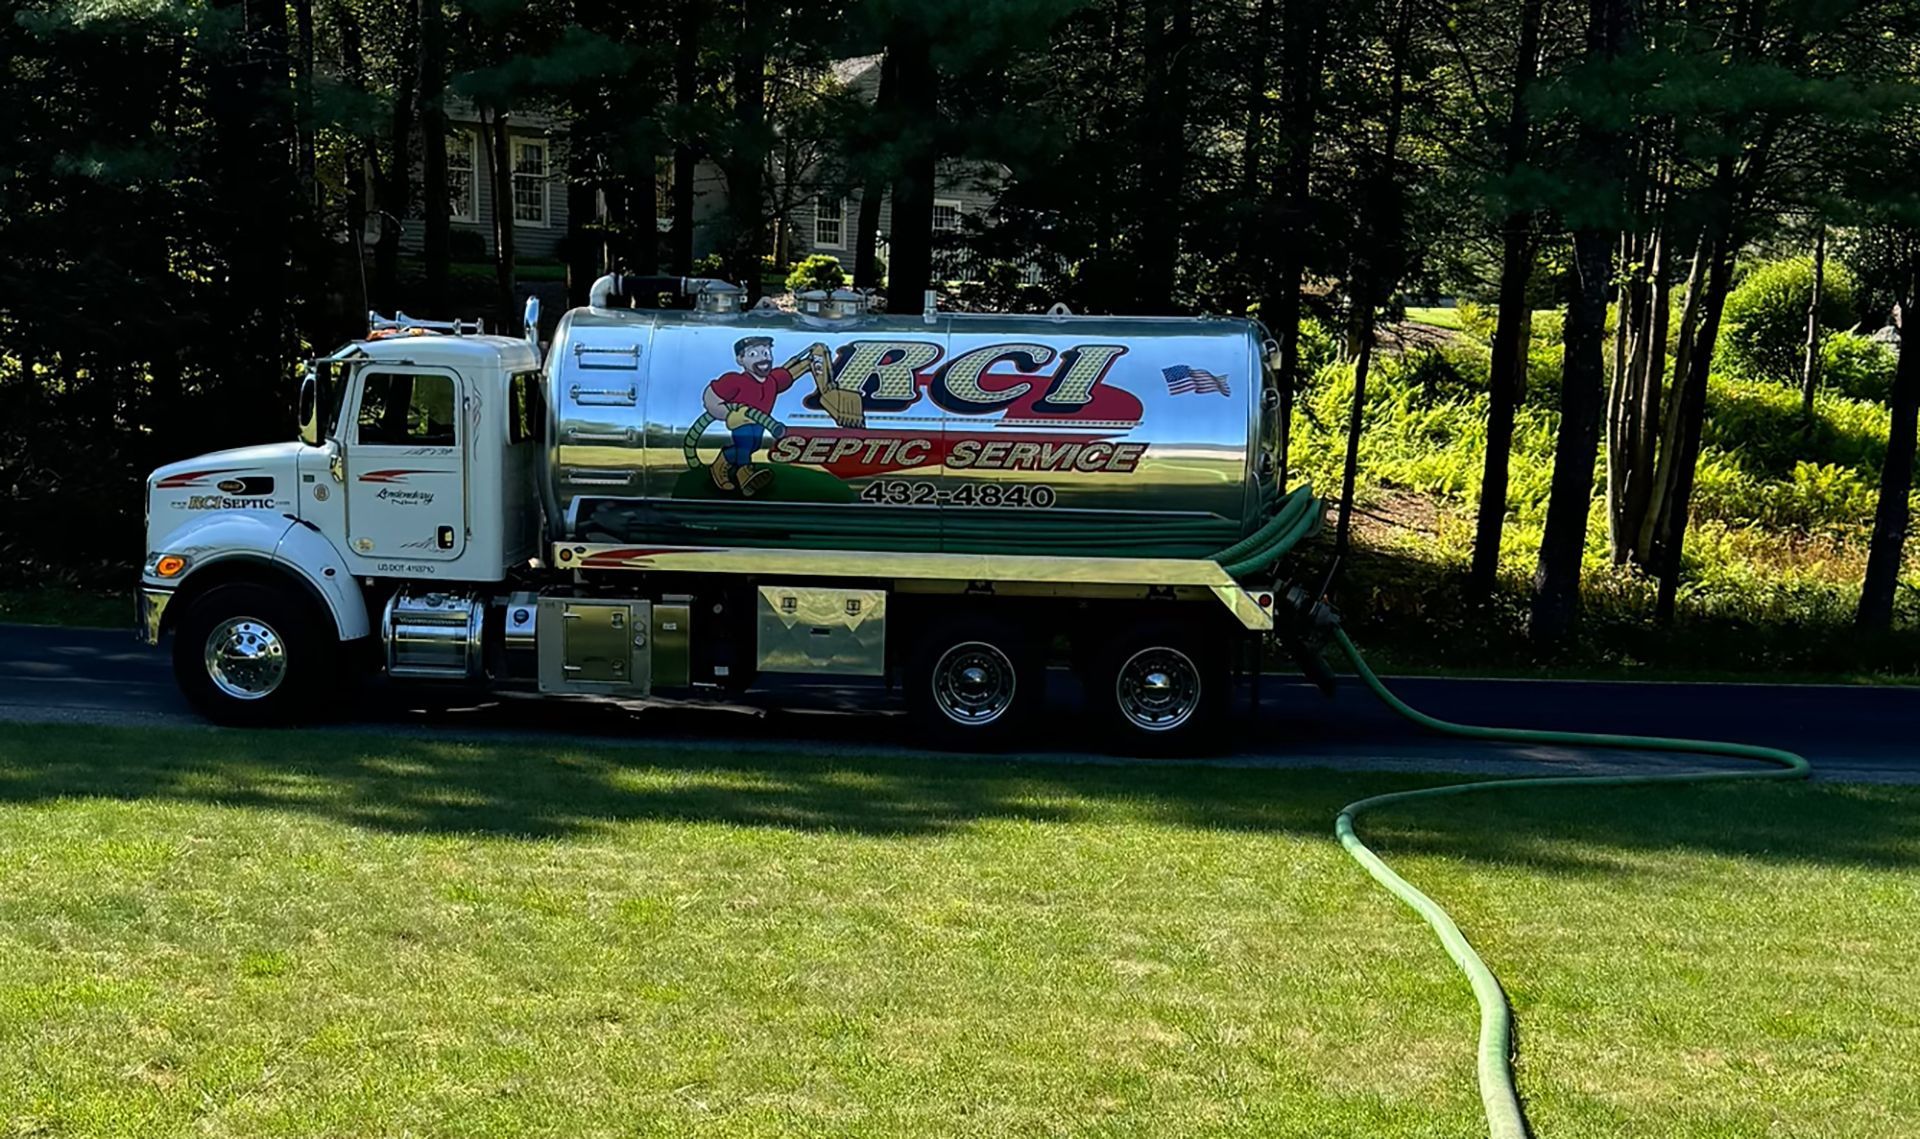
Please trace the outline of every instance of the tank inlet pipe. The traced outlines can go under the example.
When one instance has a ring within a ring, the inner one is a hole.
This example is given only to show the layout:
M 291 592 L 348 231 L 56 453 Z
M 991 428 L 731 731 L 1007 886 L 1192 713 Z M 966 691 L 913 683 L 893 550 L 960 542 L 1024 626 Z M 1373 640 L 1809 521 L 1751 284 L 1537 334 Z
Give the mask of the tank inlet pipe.
M 1740 779 L 1806 779 L 1812 768 L 1802 756 L 1780 749 L 1726 742 L 1613 734 L 1486 727 L 1449 722 L 1413 709 L 1388 690 L 1341 627 L 1333 626 L 1332 635 L 1368 688 L 1387 706 L 1410 721 L 1437 732 L 1463 738 L 1506 743 L 1571 745 L 1725 756 L 1774 764 L 1770 768 L 1653 774 L 1503 778 L 1383 794 L 1349 803 L 1339 814 L 1334 828 L 1340 844 L 1372 877 L 1414 911 L 1434 930 L 1446 951 L 1469 981 L 1479 1008 L 1478 1082 L 1491 1139 L 1525 1139 L 1530 1133 L 1513 1075 L 1513 1016 L 1497 978 L 1443 907 L 1389 867 L 1356 833 L 1354 820 L 1367 812 L 1411 802 L 1488 791 L 1558 787 L 1613 787 L 1730 781 Z

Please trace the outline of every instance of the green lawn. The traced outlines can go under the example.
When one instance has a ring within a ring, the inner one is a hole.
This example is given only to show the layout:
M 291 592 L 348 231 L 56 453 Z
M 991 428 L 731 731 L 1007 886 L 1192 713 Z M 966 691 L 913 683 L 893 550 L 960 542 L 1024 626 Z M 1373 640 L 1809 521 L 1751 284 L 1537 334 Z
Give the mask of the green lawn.
M 1458 331 L 1464 327 L 1459 308 L 1453 306 L 1439 307 L 1416 307 L 1406 307 L 1405 316 L 1409 322 Z
M 1479 1128 L 1469 994 L 1422 925 L 1372 885 L 1330 840 L 1331 816 L 1345 800 L 1418 781 L 1386 776 L 1159 767 L 1078 767 L 693 752 L 683 747 L 444 743 L 356 734 L 0 728 L 0 1135 L 1468 1136 Z M 1920 789 L 1770 786 L 1512 795 L 1386 814 L 1366 827 L 1384 853 L 1453 910 L 1509 985 L 1520 1017 L 1521 1081 L 1542 1134 L 1556 1136 L 1892 1135 L 1920 1130 Z

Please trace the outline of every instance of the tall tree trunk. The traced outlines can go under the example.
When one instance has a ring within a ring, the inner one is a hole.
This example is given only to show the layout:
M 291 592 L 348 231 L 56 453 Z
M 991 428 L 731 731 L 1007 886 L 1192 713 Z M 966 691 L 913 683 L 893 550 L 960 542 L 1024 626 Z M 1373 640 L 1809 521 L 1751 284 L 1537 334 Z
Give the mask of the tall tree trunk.
M 1702 233 L 1692 256 L 1676 340 L 1672 390 L 1661 418 L 1658 452 L 1646 505 L 1640 515 L 1640 529 L 1635 541 L 1636 563 L 1657 572 L 1661 522 L 1678 476 L 1678 456 L 1683 428 L 1683 410 L 1688 404 L 1685 386 L 1691 373 L 1691 363 L 1707 280 L 1707 268 L 1713 253 L 1709 236 Z
M 1327 6 L 1314 0 L 1283 0 L 1283 90 L 1287 147 L 1285 180 L 1278 211 L 1280 218 L 1274 281 L 1265 291 L 1262 311 L 1272 313 L 1271 326 L 1280 343 L 1280 427 L 1278 479 L 1284 484 L 1289 472 L 1292 413 L 1300 380 L 1299 332 L 1308 242 L 1306 237 L 1312 205 L 1312 169 L 1318 134 L 1323 58 L 1320 46 L 1327 17 Z
M 427 308 L 435 318 L 447 318 L 450 308 L 450 208 L 447 151 L 448 127 L 445 107 L 447 55 L 446 19 L 441 0 L 419 0 L 419 111 L 423 151 L 422 217 Z
M 895 62 L 892 77 L 898 91 L 897 146 L 902 158 L 892 185 L 888 273 L 890 307 L 897 312 L 918 312 L 923 294 L 933 283 L 932 222 L 938 156 L 935 132 L 938 109 L 938 81 L 933 69 L 930 34 L 917 16 L 895 15 L 886 53 Z
M 1679 401 L 1679 446 L 1675 455 L 1673 485 L 1664 500 L 1654 555 L 1660 581 L 1656 605 L 1656 620 L 1663 624 L 1671 622 L 1676 612 L 1677 590 L 1707 400 L 1709 378 L 1726 297 L 1730 289 L 1735 257 L 1742 243 L 1749 199 L 1764 177 L 1779 118 L 1770 116 L 1741 160 L 1730 154 L 1721 156 L 1716 171 L 1713 213 L 1708 217 L 1706 239 L 1712 252 L 1696 335 L 1689 350 L 1686 375 L 1675 380 L 1685 385 Z M 1756 13 L 1751 36 L 1758 38 Z
M 276 422 L 292 379 L 286 365 L 291 348 L 287 264 L 291 254 L 289 221 L 298 207 L 294 161 L 294 132 L 285 0 L 228 0 L 215 6 L 237 14 L 238 36 L 216 46 L 208 78 L 208 115 L 211 120 L 217 202 L 230 215 L 224 219 L 228 272 L 226 310 L 237 315 L 235 387 L 228 393 L 238 414 L 257 416 L 259 422 Z M 280 384 L 266 378 L 285 377 Z
M 1486 596 L 1495 589 L 1507 502 L 1514 417 L 1526 383 L 1531 322 L 1528 295 L 1535 259 L 1532 211 L 1521 204 L 1509 207 L 1502 222 L 1502 262 L 1490 372 L 1487 445 L 1476 519 L 1476 533 L 1469 578 L 1469 590 Z M 1539 34 L 1545 0 L 1524 0 L 1521 8 L 1510 102 L 1503 143 L 1503 168 L 1510 178 L 1526 164 L 1531 150 L 1530 91 L 1537 73 Z
M 1337 515 L 1335 558 L 1344 558 L 1349 548 L 1360 435 L 1363 430 L 1367 380 L 1374 351 L 1377 306 L 1388 296 L 1399 279 L 1404 235 L 1397 158 L 1404 114 L 1406 69 L 1414 0 L 1397 0 L 1396 26 L 1391 46 L 1392 67 L 1389 113 L 1382 153 L 1367 190 L 1361 230 L 1364 254 L 1356 263 L 1354 297 L 1354 328 L 1358 342 L 1343 475 L 1342 493 Z
M 312 0 L 293 0 L 296 34 L 294 61 L 295 71 L 295 120 L 298 143 L 297 178 L 303 202 L 310 208 L 317 202 L 315 177 L 316 161 L 316 148 L 313 96 L 315 33 Z
M 1657 480 L 1657 444 L 1665 421 L 1666 346 L 1670 322 L 1671 291 L 1670 234 L 1657 229 L 1650 273 L 1651 287 L 1644 327 L 1637 329 L 1635 351 L 1629 362 L 1630 381 L 1636 385 L 1637 418 L 1631 426 L 1624 450 L 1625 473 L 1615 556 L 1645 567 L 1650 564 L 1649 550 L 1641 543 Z
M 604 228 L 599 212 L 602 160 L 597 119 L 597 92 L 581 94 L 574 99 L 567 152 L 565 189 L 568 211 L 565 263 L 569 306 L 579 307 L 587 303 L 592 282 L 605 272 L 607 263 Z
M 881 210 L 885 193 L 885 183 L 877 179 L 869 179 L 862 189 L 856 223 L 858 230 L 855 239 L 855 253 L 852 277 L 854 286 L 860 289 L 874 289 L 879 287 L 878 238 Z
M 1802 414 L 1810 422 L 1814 413 L 1815 394 L 1819 383 L 1822 361 L 1822 335 L 1821 314 L 1824 298 L 1824 272 L 1826 257 L 1827 233 L 1825 223 L 1821 221 L 1816 233 L 1813 277 L 1807 322 L 1807 330 L 1803 355 L 1802 394 Z
M 672 227 L 669 237 L 668 263 L 674 276 L 692 276 L 695 257 L 695 203 L 696 177 L 700 156 L 693 125 L 698 98 L 699 36 L 706 13 L 702 0 L 681 0 L 677 25 L 673 68 L 676 113 L 679 120 L 672 161 Z
M 1734 256 L 1733 241 L 1725 231 L 1711 236 L 1712 252 L 1693 345 L 1689 352 L 1687 373 L 1675 378 L 1680 387 L 1676 409 L 1678 427 L 1672 467 L 1673 482 L 1663 501 L 1654 555 L 1659 581 L 1655 619 L 1663 624 L 1672 621 L 1676 610 L 1678 582 L 1708 395 L 1708 384 L 1725 299 L 1730 287 Z
M 854 248 L 853 284 L 857 289 L 876 289 L 881 285 L 877 248 L 882 209 L 888 185 L 879 156 L 869 147 L 857 155 L 865 170 L 861 194 Z M 883 57 L 872 115 L 877 133 L 883 140 L 897 129 L 899 118 L 898 58 L 890 52 Z
M 1252 18 L 1247 49 L 1248 70 L 1240 158 L 1240 205 L 1247 213 L 1238 251 L 1240 275 L 1246 287 L 1256 295 L 1264 276 L 1262 264 L 1269 253 L 1263 240 L 1262 177 L 1267 115 L 1270 103 L 1268 58 L 1271 51 L 1275 0 L 1258 0 Z
M 1540 644 L 1554 644 L 1564 636 L 1576 610 L 1599 436 L 1604 375 L 1603 344 L 1613 239 L 1606 230 L 1588 227 L 1575 233 L 1575 263 L 1565 321 L 1561 413 L 1547 515 L 1533 586 L 1531 635 Z
M 1905 342 L 1916 326 L 1912 316 L 1916 302 L 1920 302 L 1920 253 L 1909 252 L 1900 302 L 1901 349 L 1889 401 L 1891 416 L 1889 441 L 1883 465 L 1865 575 L 1856 620 L 1862 628 L 1879 631 L 1890 629 L 1909 520 L 1909 501 L 1915 460 L 1916 418 L 1920 413 L 1920 349 Z
M 503 108 L 483 108 L 481 114 L 487 142 L 487 164 L 493 208 L 493 227 L 495 242 L 496 300 L 498 327 L 507 329 L 514 320 L 516 265 L 512 153 L 508 125 L 509 113 Z
M 1179 265 L 1188 159 L 1185 135 L 1191 85 L 1186 74 L 1185 58 L 1191 53 L 1192 0 L 1147 0 L 1144 69 L 1146 80 L 1138 143 L 1142 160 L 1135 217 L 1139 235 L 1134 304 L 1142 314 L 1171 313 L 1173 289 Z
M 744 289 L 748 302 L 758 299 L 762 290 L 762 257 L 766 245 L 764 167 L 768 141 L 765 135 L 767 54 L 773 17 L 767 0 L 743 0 L 739 35 L 734 47 L 732 83 L 734 95 L 733 139 L 726 160 L 730 247 L 727 260 L 729 276 Z
M 1659 579 L 1655 618 L 1661 625 L 1672 623 L 1677 609 L 1677 593 L 1708 394 L 1708 381 L 1735 260 L 1743 241 L 1747 204 L 1765 178 L 1771 146 L 1781 121 L 1778 111 L 1763 113 L 1753 142 L 1739 153 L 1723 152 L 1716 164 L 1703 235 L 1703 247 L 1711 251 L 1705 288 L 1684 374 L 1676 368 L 1678 432 L 1671 487 L 1663 501 L 1653 556 Z M 1760 52 L 1768 0 L 1740 0 L 1728 24 L 1735 34 L 1730 58 L 1740 64 Z M 1745 124 L 1729 115 L 1724 125 L 1728 137 L 1736 137 Z M 1798 54 L 1797 43 L 1790 41 L 1775 47 L 1784 56 Z
M 1566 636 L 1578 604 L 1581 568 L 1591 501 L 1603 397 L 1605 323 L 1616 231 L 1604 222 L 1587 221 L 1574 231 L 1574 268 L 1565 320 L 1561 414 L 1546 520 L 1534 580 L 1529 629 L 1536 643 L 1550 646 Z M 1591 117 L 1580 122 L 1576 147 L 1588 176 L 1603 180 L 1596 193 L 1616 193 L 1621 157 L 1616 129 Z M 1585 50 L 1587 64 L 1603 66 L 1619 56 L 1626 31 L 1626 0 L 1589 0 Z
M 410 4 L 402 8 L 402 19 L 395 54 L 399 62 L 387 140 L 388 153 L 384 164 L 376 165 L 375 196 L 379 215 L 379 234 L 375 248 L 373 308 L 390 314 L 399 307 L 398 267 L 403 221 L 412 211 L 413 143 L 417 109 L 418 56 L 418 8 Z
M 373 136 L 356 136 L 342 155 L 341 183 L 345 187 L 346 226 L 355 259 L 360 313 L 351 314 L 357 319 L 372 303 L 367 277 L 365 241 L 369 218 L 367 174 L 378 170 L 377 144 Z M 331 0 L 329 10 L 336 29 L 342 77 L 349 87 L 364 97 L 369 87 L 364 48 L 364 33 L 355 5 L 345 0 Z

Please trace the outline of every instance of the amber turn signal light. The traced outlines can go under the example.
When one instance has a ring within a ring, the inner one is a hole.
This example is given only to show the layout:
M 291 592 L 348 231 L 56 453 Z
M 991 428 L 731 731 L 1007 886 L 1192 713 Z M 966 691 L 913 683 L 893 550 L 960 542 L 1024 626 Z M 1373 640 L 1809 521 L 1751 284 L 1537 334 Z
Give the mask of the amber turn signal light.
M 177 555 L 164 555 L 157 560 L 154 571 L 157 576 L 163 578 L 170 578 L 179 574 L 186 567 L 186 559 Z

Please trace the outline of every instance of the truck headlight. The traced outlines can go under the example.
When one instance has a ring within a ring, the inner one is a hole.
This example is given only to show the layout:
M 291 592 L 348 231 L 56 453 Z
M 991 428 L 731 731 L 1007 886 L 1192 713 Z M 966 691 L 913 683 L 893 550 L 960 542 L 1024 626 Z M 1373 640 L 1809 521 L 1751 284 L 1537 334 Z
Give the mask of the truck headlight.
M 147 575 L 164 579 L 175 578 L 182 574 L 189 565 L 189 560 L 186 556 L 156 552 L 149 555 L 144 570 Z

